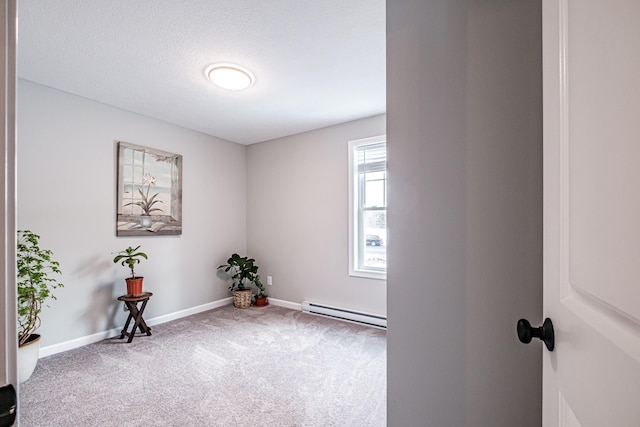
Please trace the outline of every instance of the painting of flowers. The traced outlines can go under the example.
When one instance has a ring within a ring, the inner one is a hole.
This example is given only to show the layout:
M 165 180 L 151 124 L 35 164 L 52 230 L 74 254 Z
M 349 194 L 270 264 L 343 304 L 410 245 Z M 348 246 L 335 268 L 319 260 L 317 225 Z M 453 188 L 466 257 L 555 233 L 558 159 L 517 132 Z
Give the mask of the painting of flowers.
M 118 204 L 116 234 L 120 236 L 163 235 L 180 235 L 182 226 L 181 219 L 182 191 L 181 187 L 182 175 L 182 156 L 146 147 L 122 142 L 118 142 Z

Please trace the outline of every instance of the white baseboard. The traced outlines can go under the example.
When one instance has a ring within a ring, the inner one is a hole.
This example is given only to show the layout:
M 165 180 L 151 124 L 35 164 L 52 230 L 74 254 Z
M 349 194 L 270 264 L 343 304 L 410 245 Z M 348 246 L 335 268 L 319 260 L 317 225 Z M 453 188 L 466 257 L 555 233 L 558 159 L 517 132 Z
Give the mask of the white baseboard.
M 144 321 L 150 326 L 157 325 L 188 316 L 224 306 L 233 303 L 233 297 L 229 297 L 221 300 L 211 302 L 187 309 L 161 316 L 149 319 Z
M 301 303 L 295 303 L 284 300 L 276 299 L 269 297 L 268 300 L 270 305 L 278 306 L 291 309 L 300 311 L 302 310 Z
M 40 348 L 39 359 L 48 356 L 77 348 L 117 336 L 121 333 L 121 328 L 114 328 L 109 330 L 44 347 Z M 233 298 L 229 297 L 176 312 L 152 318 L 144 321 L 150 326 L 158 325 L 164 323 L 220 307 L 233 303 Z M 295 303 L 284 300 L 269 298 L 269 304 L 295 310 L 301 311 L 301 303 Z
M 121 328 L 112 329 L 87 336 L 78 338 L 64 342 L 40 348 L 39 358 L 41 358 L 66 351 L 114 337 L 120 334 Z M 233 297 L 229 297 L 221 300 L 215 301 L 173 313 L 144 320 L 149 326 L 153 326 L 195 314 L 224 306 L 233 303 Z
M 108 339 L 120 334 L 121 329 L 112 329 L 87 336 L 78 338 L 60 343 L 40 348 L 39 354 L 39 358 L 41 358 L 66 351 L 100 341 L 106 339 Z

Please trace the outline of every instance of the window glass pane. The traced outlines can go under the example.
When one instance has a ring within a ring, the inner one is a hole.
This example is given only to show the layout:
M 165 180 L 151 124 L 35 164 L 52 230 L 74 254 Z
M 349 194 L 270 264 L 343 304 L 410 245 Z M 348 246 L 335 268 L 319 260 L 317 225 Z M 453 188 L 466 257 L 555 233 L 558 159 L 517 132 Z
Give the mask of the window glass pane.
M 134 154 L 134 159 L 133 163 L 136 165 L 142 166 L 143 162 L 143 160 L 144 152 L 142 151 L 137 150 L 133 150 Z
M 367 268 L 386 269 L 386 263 L 387 259 L 386 252 L 386 211 L 364 211 L 364 230 L 363 261 L 363 267 Z
M 143 174 L 143 170 L 142 166 L 134 166 L 133 171 L 133 181 L 137 183 L 143 182 L 142 181 Z
M 374 173 L 369 173 L 365 174 L 365 187 L 364 192 L 365 194 L 364 207 L 385 207 L 386 205 L 385 195 L 386 191 L 385 172 L 376 172 Z
M 133 169 L 131 165 L 123 165 L 123 181 L 126 182 L 132 182 L 133 180 Z
M 123 158 L 124 164 L 132 164 L 133 162 L 133 150 L 131 149 L 124 149 L 123 152 Z

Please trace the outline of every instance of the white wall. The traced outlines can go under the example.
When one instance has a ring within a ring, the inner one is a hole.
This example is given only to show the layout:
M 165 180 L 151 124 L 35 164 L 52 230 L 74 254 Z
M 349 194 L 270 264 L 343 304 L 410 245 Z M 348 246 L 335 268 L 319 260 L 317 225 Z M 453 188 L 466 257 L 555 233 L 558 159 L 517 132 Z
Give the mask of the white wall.
M 226 285 L 215 276 L 216 268 L 234 251 L 244 251 L 246 247 L 246 147 L 105 105 L 20 79 L 18 89 L 18 228 L 27 228 L 41 235 L 42 246 L 51 249 L 62 267 L 64 288 L 56 292 L 57 298 L 42 312 L 42 345 L 46 346 L 122 326 L 126 317 L 122 307 L 114 298 L 125 293 L 127 269 L 113 263 L 113 253 L 139 243 L 150 258 L 136 267 L 136 273 L 145 276 L 145 289 L 154 293 L 147 307 L 146 319 L 171 313 L 228 297 Z M 151 147 L 183 155 L 183 232 L 182 236 L 152 237 L 115 237 L 116 197 L 116 144 L 118 140 Z
M 373 136 L 386 134 L 385 116 L 373 117 L 248 146 L 247 155 L 247 244 L 249 256 L 256 257 L 264 283 L 267 275 L 273 276 L 273 286 L 266 287 L 270 297 L 298 303 L 307 300 L 379 314 L 386 314 L 386 281 L 350 277 L 348 261 L 348 141 Z
M 387 2 L 387 118 L 389 189 L 388 225 L 392 232 L 389 242 L 388 295 L 388 426 L 541 426 L 541 343 L 519 344 L 514 328 L 520 316 L 539 323 L 542 311 L 541 212 L 542 177 L 541 68 L 541 2 L 442 0 L 396 0 Z

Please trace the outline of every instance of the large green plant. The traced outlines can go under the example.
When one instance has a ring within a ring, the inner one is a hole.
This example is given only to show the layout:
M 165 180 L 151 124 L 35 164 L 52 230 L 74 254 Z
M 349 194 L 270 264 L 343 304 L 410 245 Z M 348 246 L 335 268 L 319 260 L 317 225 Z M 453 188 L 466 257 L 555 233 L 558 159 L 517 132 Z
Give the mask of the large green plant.
M 28 230 L 17 230 L 17 280 L 18 302 L 18 335 L 19 345 L 23 345 L 40 325 L 41 321 L 39 316 L 46 299 L 56 299 L 51 290 L 65 286 L 49 274 L 61 274 L 58 262 L 52 259 L 53 252 L 39 247 L 39 236 Z
M 219 270 L 222 269 L 227 273 L 232 280 L 229 290 L 242 290 L 249 289 L 250 284 L 253 283 L 259 282 L 259 277 L 257 273 L 258 267 L 255 263 L 255 259 L 246 257 L 241 257 L 235 252 L 227 261 L 227 263 L 218 267 Z
M 113 262 L 116 263 L 120 261 L 122 266 L 125 266 L 125 264 L 130 268 L 131 272 L 131 278 L 135 278 L 134 266 L 140 262 L 141 258 L 148 259 L 147 255 L 139 250 L 141 246 L 140 245 L 133 249 L 131 246 L 124 250 L 119 252 L 114 259 Z

